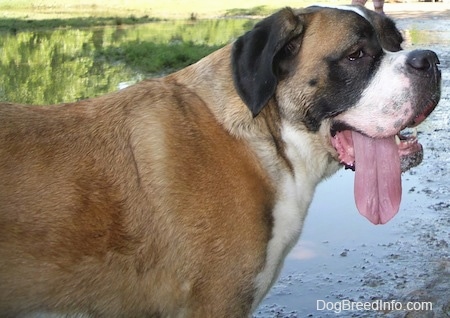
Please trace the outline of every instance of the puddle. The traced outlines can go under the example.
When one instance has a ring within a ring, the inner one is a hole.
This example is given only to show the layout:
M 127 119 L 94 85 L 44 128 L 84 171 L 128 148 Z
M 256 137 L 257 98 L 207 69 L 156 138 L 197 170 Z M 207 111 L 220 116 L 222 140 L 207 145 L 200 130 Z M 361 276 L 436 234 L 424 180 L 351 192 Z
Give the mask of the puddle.
M 294 317 L 450 317 L 450 136 L 450 17 L 446 19 L 401 19 L 396 23 L 404 32 L 406 40 L 404 47 L 408 49 L 428 48 L 436 51 L 441 61 L 443 91 L 440 104 L 428 119 L 419 128 L 419 139 L 424 147 L 424 160 L 422 164 L 403 175 L 403 192 L 400 210 L 396 217 L 385 225 L 375 226 L 359 214 L 355 206 L 353 194 L 353 172 L 342 170 L 328 180 L 319 185 L 307 217 L 300 241 L 288 256 L 279 279 L 255 314 L 254 318 Z M 434 309 L 420 312 L 397 310 L 369 310 L 337 311 L 324 309 L 324 301 L 330 304 L 344 301 L 364 302 L 389 301 L 404 305 L 408 301 L 430 303 Z
M 416 174 L 406 173 L 403 177 L 403 199 L 399 214 L 387 224 L 382 226 L 374 226 L 356 211 L 353 196 L 353 173 L 343 170 L 319 186 L 309 212 L 301 239 L 288 256 L 280 279 L 264 302 L 262 309 L 255 317 L 322 317 L 335 316 L 335 313 L 316 312 L 317 299 L 332 302 L 348 299 L 359 301 L 371 301 L 375 299 L 391 300 L 399 298 L 396 292 L 417 287 L 417 282 L 411 282 L 408 273 L 415 277 L 420 274 L 423 263 L 420 259 L 420 247 L 416 244 L 418 239 L 416 226 L 428 222 L 433 222 L 435 215 L 427 215 L 432 201 L 428 198 L 426 189 L 419 189 L 418 185 L 421 181 Z M 416 254 L 414 257 L 406 256 L 404 251 L 412 248 Z M 447 238 L 441 238 L 443 247 L 450 242 Z M 428 232 L 424 229 L 419 229 L 425 237 Z M 282 314 L 275 315 L 274 310 L 281 310 Z

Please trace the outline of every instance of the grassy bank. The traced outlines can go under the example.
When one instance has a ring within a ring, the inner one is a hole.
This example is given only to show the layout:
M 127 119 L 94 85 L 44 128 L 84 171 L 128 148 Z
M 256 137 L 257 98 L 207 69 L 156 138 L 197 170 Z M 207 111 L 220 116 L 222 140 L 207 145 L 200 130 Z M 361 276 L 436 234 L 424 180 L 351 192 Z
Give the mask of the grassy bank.
M 233 0 L 225 2 L 213 3 L 202 0 L 169 0 L 165 1 L 157 0 L 132 0 L 127 2 L 122 0 L 112 0 L 108 1 L 100 0 L 82 1 L 70 0 L 65 1 L 43 0 L 0 0 L 0 31 L 16 31 L 62 28 L 85 28 L 101 26 L 128 25 L 142 24 L 160 20 L 173 19 L 196 19 L 243 16 L 265 16 L 270 14 L 280 7 L 280 3 L 272 0 L 248 0 L 243 4 Z M 292 1 L 282 4 L 296 6 L 307 5 L 314 0 L 301 0 L 296 2 Z
M 108 60 L 119 60 L 124 62 L 132 68 L 138 69 L 140 72 L 148 74 L 155 74 L 168 73 L 182 68 L 196 62 L 201 58 L 220 48 L 221 45 L 212 46 L 204 45 L 197 45 L 193 43 L 167 44 L 157 44 L 150 42 L 129 42 L 119 48 L 111 47 L 98 53 L 102 57 Z
M 0 18 L 24 18 L 36 20 L 47 19 L 64 19 L 78 17 L 125 17 L 134 16 L 139 17 L 146 16 L 167 19 L 184 19 L 193 16 L 197 18 L 207 18 L 223 16 L 231 14 L 260 14 L 265 15 L 283 6 L 301 7 L 322 2 L 311 0 L 287 0 L 282 2 L 275 0 L 238 0 L 216 1 L 194 0 L 107 0 L 67 0 L 63 1 L 59 0 L 0 0 Z M 347 3 L 342 0 L 332 0 L 332 4 Z M 322 0 L 325 4 L 330 1 Z
M 0 31 L 12 32 L 16 33 L 21 31 L 64 28 L 87 28 L 103 26 L 111 26 L 132 25 L 148 23 L 162 20 L 161 19 L 147 16 L 137 17 L 132 15 L 127 17 L 114 16 L 108 17 L 73 17 L 64 19 L 58 18 L 37 19 L 27 18 L 0 18 Z

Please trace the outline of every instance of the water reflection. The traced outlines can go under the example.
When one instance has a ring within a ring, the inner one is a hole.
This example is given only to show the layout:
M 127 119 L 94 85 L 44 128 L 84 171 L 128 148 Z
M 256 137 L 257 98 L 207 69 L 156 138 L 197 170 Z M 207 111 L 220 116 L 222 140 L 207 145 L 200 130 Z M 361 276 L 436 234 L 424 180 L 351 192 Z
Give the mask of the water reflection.
M 61 29 L 52 31 L 20 32 L 16 34 L 0 33 L 0 100 L 21 103 L 38 104 L 49 104 L 74 101 L 107 93 L 118 89 L 126 82 L 135 82 L 143 78 L 146 74 L 130 68 L 124 62 L 116 61 L 112 63 L 104 59 L 98 53 L 109 48 L 119 48 L 126 43 L 152 42 L 157 44 L 178 43 L 183 43 L 187 42 L 202 45 L 223 45 L 229 42 L 251 26 L 253 22 L 249 20 L 232 19 L 226 20 L 206 20 L 195 22 L 178 21 L 166 22 L 158 22 L 131 27 L 100 27 L 89 29 Z
M 104 45 L 99 39 L 97 31 L 73 30 L 58 30 L 45 32 L 22 32 L 15 35 L 11 34 L 1 34 L 0 77 L 0 99 L 20 103 L 47 104 L 72 101 L 114 90 L 123 77 L 131 77 L 132 73 L 126 69 L 124 65 L 108 65 L 95 58 L 96 47 Z

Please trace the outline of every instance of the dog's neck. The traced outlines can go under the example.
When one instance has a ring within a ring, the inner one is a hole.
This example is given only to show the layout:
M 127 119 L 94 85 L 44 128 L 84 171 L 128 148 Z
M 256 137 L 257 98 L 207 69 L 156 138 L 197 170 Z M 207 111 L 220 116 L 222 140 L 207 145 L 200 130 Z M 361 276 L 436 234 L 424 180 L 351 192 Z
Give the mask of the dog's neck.
M 284 157 L 284 147 L 281 140 L 280 120 L 276 102 L 272 99 L 257 117 L 253 118 L 252 113 L 242 100 L 234 86 L 231 63 L 231 55 L 232 45 L 228 45 L 206 57 L 199 62 L 178 72 L 175 76 L 168 76 L 167 80 L 174 80 L 183 85 L 193 90 L 201 98 L 217 120 L 230 134 L 249 143 L 265 166 L 271 166 L 268 170 L 274 170 L 273 175 L 279 174 L 279 169 L 291 169 L 289 162 Z M 274 160 L 282 165 L 273 168 L 274 157 L 281 157 L 281 160 Z M 199 91 L 198 87 L 204 87 L 208 89 Z M 184 83 L 180 83 L 181 78 Z
M 188 88 L 191 88 L 205 103 L 218 121 L 233 135 L 238 136 L 248 129 L 253 130 L 254 122 L 250 111 L 240 98 L 233 84 L 233 78 L 231 70 L 231 53 L 232 45 L 229 45 L 207 56 L 198 62 L 174 74 L 174 76 L 169 75 L 167 78 L 169 81 L 175 78 L 177 82 Z M 199 91 L 197 87 L 203 87 L 207 89 Z
M 276 101 L 273 97 L 257 117 L 253 118 L 251 112 L 239 96 L 234 86 L 233 81 L 231 62 L 231 55 L 232 45 L 228 45 L 206 57 L 200 61 L 176 73 L 176 76 L 169 75 L 165 80 L 174 81 L 188 88 L 192 87 L 193 92 L 195 87 L 195 94 L 202 99 L 217 120 L 229 133 L 237 138 L 246 140 L 258 156 L 260 160 L 274 180 L 278 179 L 281 170 L 291 174 L 295 174 L 295 165 L 299 164 L 304 165 L 316 162 L 325 163 L 314 168 L 317 174 L 317 182 L 325 175 L 331 175 L 336 169 L 334 164 L 331 170 L 325 162 L 329 161 L 328 154 L 313 154 L 315 158 L 291 158 L 286 153 L 286 136 L 283 136 L 283 126 Z M 313 142 L 313 139 L 321 138 L 318 134 L 308 133 L 305 127 L 305 131 L 298 132 L 297 139 L 306 142 Z M 199 91 L 198 87 L 204 87 L 208 89 Z M 323 158 L 317 161 L 318 157 Z

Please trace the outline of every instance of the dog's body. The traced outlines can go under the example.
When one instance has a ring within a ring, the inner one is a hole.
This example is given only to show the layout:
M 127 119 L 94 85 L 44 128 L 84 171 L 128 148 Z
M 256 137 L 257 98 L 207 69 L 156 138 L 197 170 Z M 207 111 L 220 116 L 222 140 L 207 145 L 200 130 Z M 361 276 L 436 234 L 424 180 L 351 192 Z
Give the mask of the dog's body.
M 401 38 L 391 21 L 361 8 L 338 9 L 313 8 L 297 11 L 286 9 L 264 20 L 237 41 L 185 69 L 161 79 L 148 80 L 118 92 L 101 97 L 55 107 L 35 107 L 0 104 L 0 305 L 1 317 L 14 317 L 38 312 L 99 317 L 246 317 L 258 305 L 276 278 L 285 256 L 298 238 L 316 185 L 339 168 L 343 160 L 331 141 L 334 126 L 356 126 L 351 117 L 355 109 L 369 107 L 362 97 L 379 89 L 377 78 L 395 68 L 401 79 L 379 112 L 387 116 L 366 126 L 376 125 L 376 138 L 391 136 L 390 123 L 395 122 L 397 132 L 426 109 L 421 100 L 437 102 L 439 82 L 434 56 L 427 58 L 431 70 L 409 64 L 409 52 L 383 52 L 380 45 L 391 51 L 400 50 Z M 398 97 L 406 98 L 412 104 L 386 109 Z M 362 46 L 371 56 L 354 58 L 352 54 Z

